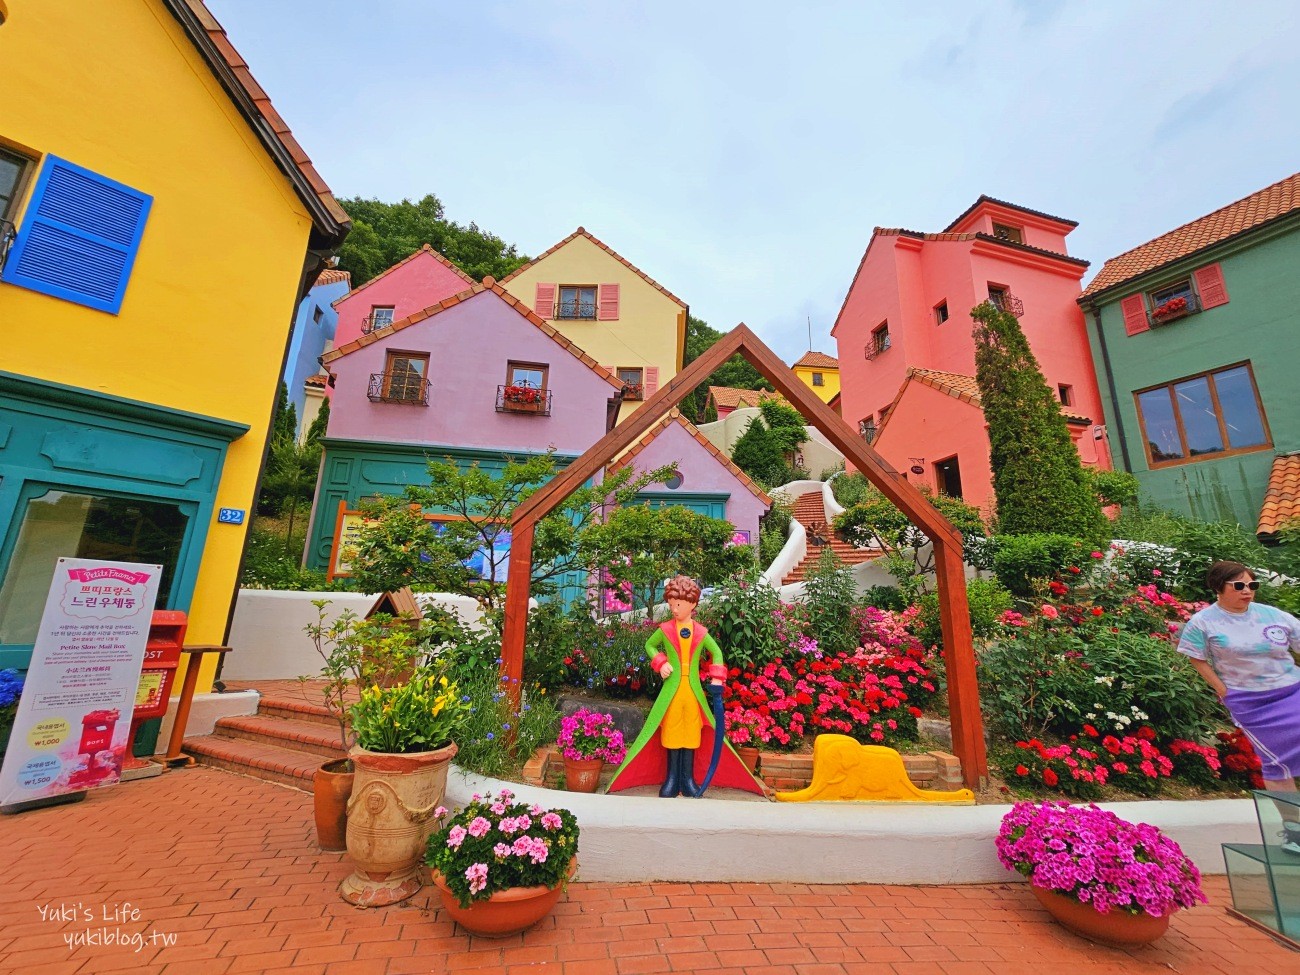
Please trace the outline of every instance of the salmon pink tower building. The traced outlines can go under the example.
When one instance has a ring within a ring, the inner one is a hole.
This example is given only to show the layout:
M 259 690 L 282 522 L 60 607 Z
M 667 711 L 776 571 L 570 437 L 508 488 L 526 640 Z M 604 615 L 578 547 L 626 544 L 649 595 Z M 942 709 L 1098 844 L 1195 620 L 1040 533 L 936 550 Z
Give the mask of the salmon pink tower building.
M 1068 256 L 1066 238 L 1078 223 L 983 195 L 940 233 L 875 228 L 831 333 L 838 343 L 842 414 L 909 482 L 963 499 L 991 514 L 994 504 L 987 432 L 976 382 L 972 309 L 989 301 L 1016 316 L 1065 417 L 1084 464 L 1110 468 L 1102 425 L 1102 409 L 1084 321 L 1076 303 L 1088 262 Z

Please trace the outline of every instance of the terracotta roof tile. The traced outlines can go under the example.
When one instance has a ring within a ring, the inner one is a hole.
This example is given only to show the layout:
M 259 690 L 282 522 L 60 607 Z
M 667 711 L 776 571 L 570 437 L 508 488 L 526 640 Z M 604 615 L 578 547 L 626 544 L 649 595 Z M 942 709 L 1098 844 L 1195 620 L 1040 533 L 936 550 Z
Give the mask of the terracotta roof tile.
M 949 224 L 945 231 L 961 223 L 966 217 L 983 204 L 989 203 L 1022 213 L 1038 217 L 1073 228 L 1078 227 L 1078 222 L 1029 208 L 1013 203 L 982 194 L 977 200 Z
M 679 424 L 732 474 L 745 485 L 747 489 L 766 505 L 772 505 L 772 499 L 741 469 L 691 422 L 674 407 L 656 424 L 650 428 L 642 438 L 625 452 L 619 459 L 606 467 L 611 472 L 628 464 L 673 423 Z
M 792 366 L 796 368 L 804 366 L 811 367 L 831 368 L 838 369 L 838 359 L 825 353 L 814 351 L 808 351 Z
M 350 272 L 334 268 L 325 268 L 317 276 L 314 286 L 323 286 L 341 283 L 350 284 Z
M 304 381 L 304 385 L 319 388 L 324 388 L 328 385 L 329 375 L 325 373 L 322 373 L 307 377 Z
M 1261 536 L 1271 536 L 1291 522 L 1300 518 L 1300 453 L 1293 453 L 1278 456 L 1274 459 L 1256 533 Z
M 982 408 L 979 386 L 974 377 L 937 370 L 910 367 L 905 377 L 888 409 L 885 419 L 877 429 L 877 438 L 894 415 L 895 409 L 909 383 L 914 380 L 977 408 Z M 1066 409 L 1062 405 L 1061 412 L 1069 422 L 1080 424 L 1092 423 L 1091 418 L 1079 413 Z
M 757 407 L 762 399 L 772 398 L 786 403 L 785 397 L 777 392 L 726 387 L 709 386 L 709 397 L 713 399 L 716 408 L 724 408 L 733 409 L 743 407 Z
M 321 364 L 327 364 L 394 333 L 419 323 L 486 291 L 494 293 L 516 312 L 523 317 L 612 386 L 621 390 L 625 384 L 608 370 L 502 288 L 492 276 L 486 276 L 481 284 L 474 284 L 468 289 L 391 324 L 368 333 L 321 356 Z
M 577 238 L 583 237 L 606 252 L 657 290 L 676 303 L 684 309 L 688 308 L 687 304 L 615 251 L 609 246 L 580 226 L 570 235 L 501 279 L 503 285 Z
M 318 229 L 337 245 L 351 226 L 351 219 L 334 197 L 283 119 L 275 109 L 265 91 L 255 80 L 246 62 L 231 43 L 223 28 L 201 0 L 166 0 L 166 4 L 190 37 L 201 55 L 208 61 L 218 79 L 224 82 L 228 77 L 240 90 L 230 94 L 247 98 L 257 119 L 250 119 L 254 132 L 266 140 L 268 130 L 292 162 L 294 172 L 287 174 L 311 210 L 322 207 L 334 225 L 323 224 L 318 218 L 312 219 Z M 247 112 L 247 107 L 235 96 L 236 105 Z
M 477 282 L 437 250 L 433 249 L 430 244 L 425 243 L 420 248 L 347 293 L 334 301 L 332 305 L 336 307 L 356 294 L 385 277 L 397 269 L 414 260 L 422 254 L 429 254 L 465 281 L 469 285 L 473 287 Z
M 1300 172 L 1108 260 L 1081 295 L 1086 298 L 1110 289 L 1183 258 L 1252 230 L 1278 218 L 1300 209 Z

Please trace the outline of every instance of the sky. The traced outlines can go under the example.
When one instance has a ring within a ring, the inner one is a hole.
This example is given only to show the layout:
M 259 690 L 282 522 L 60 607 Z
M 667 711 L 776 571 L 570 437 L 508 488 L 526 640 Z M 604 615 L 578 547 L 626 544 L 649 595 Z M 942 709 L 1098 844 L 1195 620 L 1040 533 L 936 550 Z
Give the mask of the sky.
M 743 320 L 788 361 L 811 348 L 836 354 L 830 331 L 874 226 L 940 231 L 982 193 L 1080 222 L 1068 239 L 1070 254 L 1091 261 L 1085 285 L 1107 259 L 1300 170 L 1300 129 L 1294 108 L 1300 79 L 1300 5 L 1292 2 L 1080 2 L 997 0 L 990 2 L 843 2 L 543 0 L 510 3 L 493 0 L 206 0 L 335 194 L 393 201 L 436 194 L 451 220 L 476 223 L 534 257 L 582 225 L 690 305 L 691 313 L 723 332 Z

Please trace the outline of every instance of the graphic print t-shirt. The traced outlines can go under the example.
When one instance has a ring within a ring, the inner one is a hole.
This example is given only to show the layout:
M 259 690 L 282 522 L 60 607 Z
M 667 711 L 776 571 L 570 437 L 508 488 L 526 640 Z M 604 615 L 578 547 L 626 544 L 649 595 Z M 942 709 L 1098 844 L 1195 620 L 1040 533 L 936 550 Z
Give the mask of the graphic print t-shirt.
M 1252 604 L 1244 613 L 1231 613 L 1214 604 L 1196 613 L 1186 625 L 1177 648 L 1179 652 L 1198 660 L 1207 660 L 1229 690 L 1256 692 L 1270 690 L 1300 682 L 1300 670 L 1291 654 L 1292 650 L 1300 651 L 1300 619 L 1274 607 Z

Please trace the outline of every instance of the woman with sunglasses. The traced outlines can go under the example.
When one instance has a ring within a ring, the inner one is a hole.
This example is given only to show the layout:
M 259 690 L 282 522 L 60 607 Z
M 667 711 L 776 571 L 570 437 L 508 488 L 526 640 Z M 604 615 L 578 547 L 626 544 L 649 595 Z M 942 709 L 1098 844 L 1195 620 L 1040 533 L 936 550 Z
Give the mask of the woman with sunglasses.
M 1207 583 L 1217 602 L 1194 614 L 1184 629 L 1177 650 L 1191 658 L 1192 665 L 1213 689 L 1248 738 L 1261 761 L 1265 789 L 1290 792 L 1297 790 L 1296 778 L 1300 773 L 1300 670 L 1293 655 L 1300 652 L 1300 620 L 1279 609 L 1253 602 L 1259 585 L 1252 570 L 1237 561 L 1219 561 L 1207 571 Z M 1300 822 L 1284 821 L 1283 850 L 1300 856 Z

